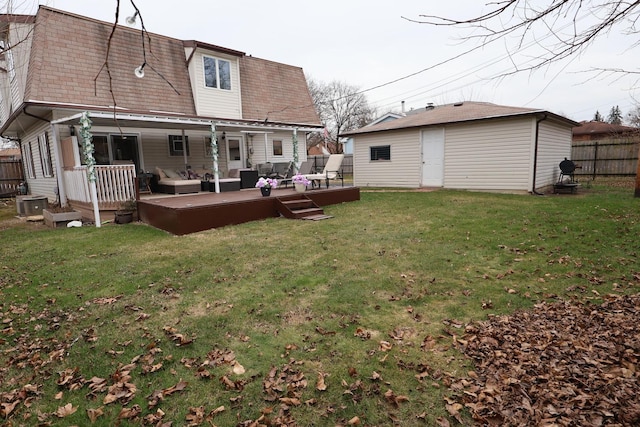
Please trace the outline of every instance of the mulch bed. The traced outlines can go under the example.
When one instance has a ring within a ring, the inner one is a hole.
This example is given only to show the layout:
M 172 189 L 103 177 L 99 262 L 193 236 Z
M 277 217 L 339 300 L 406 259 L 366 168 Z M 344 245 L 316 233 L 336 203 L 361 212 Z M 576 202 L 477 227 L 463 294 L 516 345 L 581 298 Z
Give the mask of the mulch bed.
M 640 348 L 640 295 L 626 296 L 609 295 L 602 305 L 566 302 L 537 304 L 533 310 L 517 312 L 510 316 L 495 316 L 484 322 L 468 325 L 464 338 L 455 340 L 460 349 L 475 362 L 476 370 L 466 378 L 457 380 L 451 385 L 457 396 L 448 408 L 465 406 L 479 425 L 492 426 L 640 426 L 640 387 L 638 383 Z M 449 411 L 461 421 L 458 412 Z

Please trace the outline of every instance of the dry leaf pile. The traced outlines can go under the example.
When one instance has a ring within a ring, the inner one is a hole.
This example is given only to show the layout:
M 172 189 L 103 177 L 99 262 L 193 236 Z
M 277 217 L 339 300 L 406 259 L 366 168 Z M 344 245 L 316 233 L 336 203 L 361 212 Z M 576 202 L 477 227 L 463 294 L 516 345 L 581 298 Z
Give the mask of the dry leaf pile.
M 467 326 L 464 339 L 454 339 L 461 350 L 475 361 L 477 371 L 469 373 L 469 377 L 452 383 L 451 387 L 459 396 L 446 406 L 455 418 L 464 404 L 479 425 L 512 426 L 530 425 L 541 426 L 640 426 L 640 393 L 638 365 L 640 354 L 640 295 L 606 297 L 602 306 L 566 302 L 537 304 L 534 310 L 518 312 L 510 316 L 493 317 L 488 321 Z

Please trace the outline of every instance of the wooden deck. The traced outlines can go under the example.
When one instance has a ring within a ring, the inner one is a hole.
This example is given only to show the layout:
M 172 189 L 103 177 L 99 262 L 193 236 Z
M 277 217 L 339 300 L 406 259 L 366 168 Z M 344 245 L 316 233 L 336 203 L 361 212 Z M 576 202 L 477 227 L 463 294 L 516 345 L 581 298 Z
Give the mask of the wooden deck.
M 237 224 L 279 216 L 276 202 L 277 198 L 289 198 L 297 196 L 294 189 L 274 189 L 269 197 L 263 197 L 258 189 L 249 189 L 217 193 L 202 192 L 190 195 L 173 196 L 148 198 L 140 200 L 137 205 L 140 220 L 152 226 L 176 235 L 182 235 L 225 226 Z M 310 190 L 303 193 L 321 207 L 329 205 L 360 200 L 360 191 L 358 187 L 331 187 L 327 189 L 318 189 Z

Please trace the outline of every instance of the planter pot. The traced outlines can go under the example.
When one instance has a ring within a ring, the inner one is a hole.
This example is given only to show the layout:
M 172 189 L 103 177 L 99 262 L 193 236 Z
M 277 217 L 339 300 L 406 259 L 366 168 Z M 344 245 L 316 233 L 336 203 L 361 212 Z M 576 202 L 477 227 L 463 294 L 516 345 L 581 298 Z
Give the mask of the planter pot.
M 81 220 L 82 216 L 80 212 L 76 211 L 66 212 L 53 212 L 46 209 L 42 211 L 45 224 L 50 227 L 54 228 L 61 227 L 66 227 L 67 224 L 72 221 Z
M 294 185 L 296 192 L 302 193 L 306 191 L 306 185 L 305 185 L 301 183 L 294 183 Z
M 271 187 L 261 187 L 260 189 L 263 197 L 264 196 L 265 197 L 270 196 L 271 192 Z
M 114 222 L 117 224 L 124 224 L 131 223 L 133 220 L 133 212 L 127 211 L 122 212 L 116 211 L 115 213 Z

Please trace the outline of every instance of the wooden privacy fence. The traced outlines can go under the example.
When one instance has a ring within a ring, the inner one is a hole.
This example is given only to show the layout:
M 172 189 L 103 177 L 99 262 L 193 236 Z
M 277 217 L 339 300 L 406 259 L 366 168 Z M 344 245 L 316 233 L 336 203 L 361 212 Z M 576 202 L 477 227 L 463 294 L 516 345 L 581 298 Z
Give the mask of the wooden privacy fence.
M 640 148 L 640 142 L 628 142 L 589 141 L 585 143 L 574 143 L 572 146 L 572 155 L 571 160 L 575 163 L 578 168 L 575 172 L 575 176 L 590 176 L 592 180 L 599 176 L 635 176 L 637 171 L 638 156 Z
M 0 197 L 10 197 L 15 196 L 18 192 L 18 188 L 20 184 L 24 179 L 23 169 L 21 160 L 0 160 Z
M 314 156 L 307 156 L 307 160 L 312 162 L 314 166 L 314 170 L 315 170 L 321 173 L 329 157 L 329 155 L 318 155 Z M 353 174 L 353 154 L 345 154 L 341 167 L 344 174 L 349 175 Z

